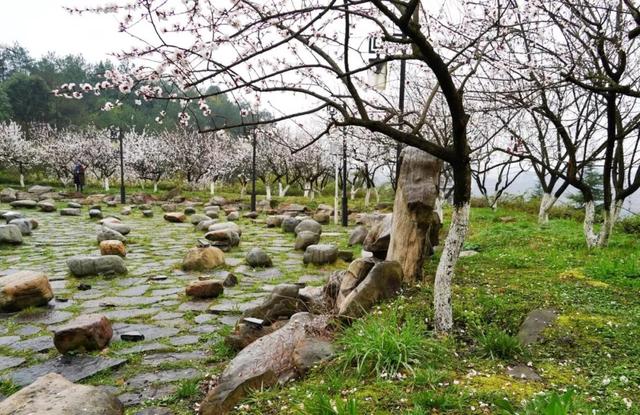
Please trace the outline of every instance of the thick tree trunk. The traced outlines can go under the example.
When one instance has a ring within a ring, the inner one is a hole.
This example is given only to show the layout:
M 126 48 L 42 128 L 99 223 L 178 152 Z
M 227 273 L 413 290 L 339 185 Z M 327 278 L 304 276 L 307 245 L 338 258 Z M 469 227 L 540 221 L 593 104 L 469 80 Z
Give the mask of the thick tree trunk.
M 467 233 L 469 222 L 470 205 L 468 201 L 461 206 L 454 206 L 451 223 L 438 266 L 435 279 L 434 292 L 434 304 L 435 326 L 437 332 L 449 332 L 453 326 L 453 322 L 451 298 L 451 287 L 456 264 Z
M 109 179 L 105 177 L 104 180 L 104 189 L 105 191 L 109 191 L 110 187 L 109 186 Z
M 246 190 L 247 184 L 242 184 L 241 187 L 241 197 L 244 197 L 246 193 Z
M 434 210 L 438 216 L 440 220 L 441 224 L 443 221 L 443 216 L 444 196 L 444 192 L 440 191 L 436 199 L 435 204 Z
M 354 186 L 352 186 L 350 190 L 350 198 L 351 200 L 355 200 L 356 195 L 358 190 L 358 188 Z
M 265 185 L 266 193 L 266 200 L 270 201 L 272 198 L 271 190 L 271 186 L 268 184 Z
M 215 181 L 212 181 L 210 184 L 210 195 L 215 195 Z
M 154 193 L 157 193 L 158 189 L 158 181 L 154 181 L 154 185 L 153 189 Z
M 364 203 L 365 207 L 368 207 L 370 203 L 371 190 L 372 189 L 368 188 L 366 190 Z
M 422 270 L 426 252 L 426 244 L 433 218 L 433 211 L 437 195 L 437 185 L 441 164 L 439 160 L 425 152 L 413 147 L 406 147 L 401 154 L 401 165 L 398 179 L 393 211 L 393 219 L 391 231 L 391 238 L 387 255 L 387 259 L 399 262 L 402 267 L 404 282 L 411 283 L 422 278 Z
M 538 222 L 540 225 L 544 225 L 548 224 L 549 220 L 549 211 L 553 206 L 557 200 L 554 195 L 544 192 L 539 207 Z
M 585 216 L 583 224 L 583 228 L 586 241 L 588 248 L 593 248 L 599 245 L 599 235 L 595 233 L 594 229 L 595 213 L 595 205 L 594 201 L 590 200 L 585 203 Z
M 20 173 L 20 185 L 23 189 L 25 186 L 25 181 L 24 174 Z
M 284 188 L 280 182 L 278 184 L 278 196 L 281 197 L 285 197 L 290 187 L 290 185 L 284 186 Z
M 598 236 L 598 246 L 603 247 L 607 246 L 615 224 L 618 218 L 624 202 L 624 200 L 616 200 L 612 205 L 610 210 L 604 210 L 604 220 Z

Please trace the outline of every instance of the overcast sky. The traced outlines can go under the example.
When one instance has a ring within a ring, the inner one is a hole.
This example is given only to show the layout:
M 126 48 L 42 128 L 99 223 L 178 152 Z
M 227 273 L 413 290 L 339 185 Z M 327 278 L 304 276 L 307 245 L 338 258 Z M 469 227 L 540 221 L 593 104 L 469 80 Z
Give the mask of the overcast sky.
M 73 54 L 82 54 L 91 62 L 108 58 L 110 52 L 122 50 L 132 44 L 130 38 L 125 34 L 119 33 L 117 23 L 113 15 L 105 15 L 85 14 L 81 16 L 69 14 L 63 7 L 76 7 L 96 4 L 96 0 L 0 0 L 2 4 L 2 13 L 0 13 L 0 44 L 12 44 L 17 42 L 30 51 L 32 57 L 37 58 L 52 50 L 60 55 Z

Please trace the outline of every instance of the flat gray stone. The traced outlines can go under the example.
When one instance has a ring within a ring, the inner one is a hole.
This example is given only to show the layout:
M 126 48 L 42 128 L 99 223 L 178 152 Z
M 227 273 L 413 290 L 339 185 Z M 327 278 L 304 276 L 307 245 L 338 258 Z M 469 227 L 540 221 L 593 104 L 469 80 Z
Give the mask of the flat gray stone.
M 0 371 L 3 370 L 19 366 L 20 365 L 26 361 L 25 359 L 17 357 L 1 356 L 0 357 Z
M 24 340 L 10 345 L 8 346 L 17 351 L 22 351 L 27 350 L 35 352 L 42 352 L 47 351 L 54 348 L 53 339 L 51 336 L 43 336 Z
M 18 386 L 25 386 L 32 383 L 39 377 L 49 373 L 56 373 L 61 375 L 71 382 L 76 382 L 91 376 L 104 370 L 120 366 L 127 361 L 125 359 L 113 359 L 82 354 L 84 355 L 60 356 L 37 365 L 13 371 L 6 377 Z
M 157 372 L 141 373 L 130 379 L 127 383 L 128 386 L 134 388 L 142 388 L 155 383 L 164 383 L 173 382 L 186 379 L 192 379 L 197 377 L 201 374 L 198 370 L 191 368 L 186 368 L 184 369 L 178 369 L 164 370 Z
M 201 360 L 207 358 L 206 354 L 202 351 L 195 351 L 191 352 L 178 352 L 156 353 L 147 355 L 142 359 L 142 363 L 146 365 L 153 366 L 157 366 L 166 363 L 171 363 L 185 361 Z
M 151 351 L 161 351 L 170 350 L 172 347 L 156 342 L 153 343 L 141 344 L 125 349 L 120 350 L 118 353 L 121 354 L 130 354 L 143 353 Z
M 524 347 L 528 346 L 538 341 L 539 338 L 544 329 L 552 324 L 557 319 L 557 315 L 554 310 L 546 309 L 537 309 L 529 312 L 521 326 L 517 336 Z
M 506 373 L 510 376 L 517 379 L 536 381 L 541 381 L 542 379 L 533 369 L 527 366 L 523 365 L 518 365 L 513 367 L 507 367 Z
M 125 333 L 130 332 L 137 331 L 143 334 L 145 340 L 150 341 L 152 340 L 174 336 L 179 332 L 179 330 L 171 327 L 163 327 L 141 324 L 134 324 L 118 323 L 113 325 L 113 329 L 114 333 L 112 342 L 113 341 L 121 340 L 120 336 Z
M 174 337 L 170 339 L 169 338 L 169 343 L 175 346 L 182 346 L 194 344 L 198 343 L 200 337 L 192 335 L 187 335 L 185 336 Z

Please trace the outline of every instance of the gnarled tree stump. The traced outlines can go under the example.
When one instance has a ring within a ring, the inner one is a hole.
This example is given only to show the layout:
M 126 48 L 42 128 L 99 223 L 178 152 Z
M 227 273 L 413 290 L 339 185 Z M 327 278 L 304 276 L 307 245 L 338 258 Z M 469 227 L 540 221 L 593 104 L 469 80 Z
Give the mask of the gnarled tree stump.
M 390 244 L 386 259 L 399 262 L 402 268 L 405 282 L 413 282 L 422 278 L 422 268 L 425 257 L 431 250 L 430 234 L 433 226 L 439 226 L 439 221 L 435 220 L 434 210 L 438 193 L 438 181 L 442 162 L 435 157 L 421 150 L 411 147 L 407 147 L 401 153 L 401 163 L 393 210 L 393 218 Z

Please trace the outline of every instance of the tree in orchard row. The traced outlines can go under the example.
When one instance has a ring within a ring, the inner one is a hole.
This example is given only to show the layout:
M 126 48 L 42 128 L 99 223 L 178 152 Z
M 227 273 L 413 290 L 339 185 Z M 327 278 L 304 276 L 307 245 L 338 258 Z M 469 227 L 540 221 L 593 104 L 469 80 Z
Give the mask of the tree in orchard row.
M 28 168 L 36 162 L 36 155 L 33 147 L 30 142 L 26 138 L 22 127 L 13 121 L 7 123 L 0 123 L 0 166 L 10 166 L 18 169 L 20 176 L 20 186 L 23 187 L 25 186 L 24 176 Z

